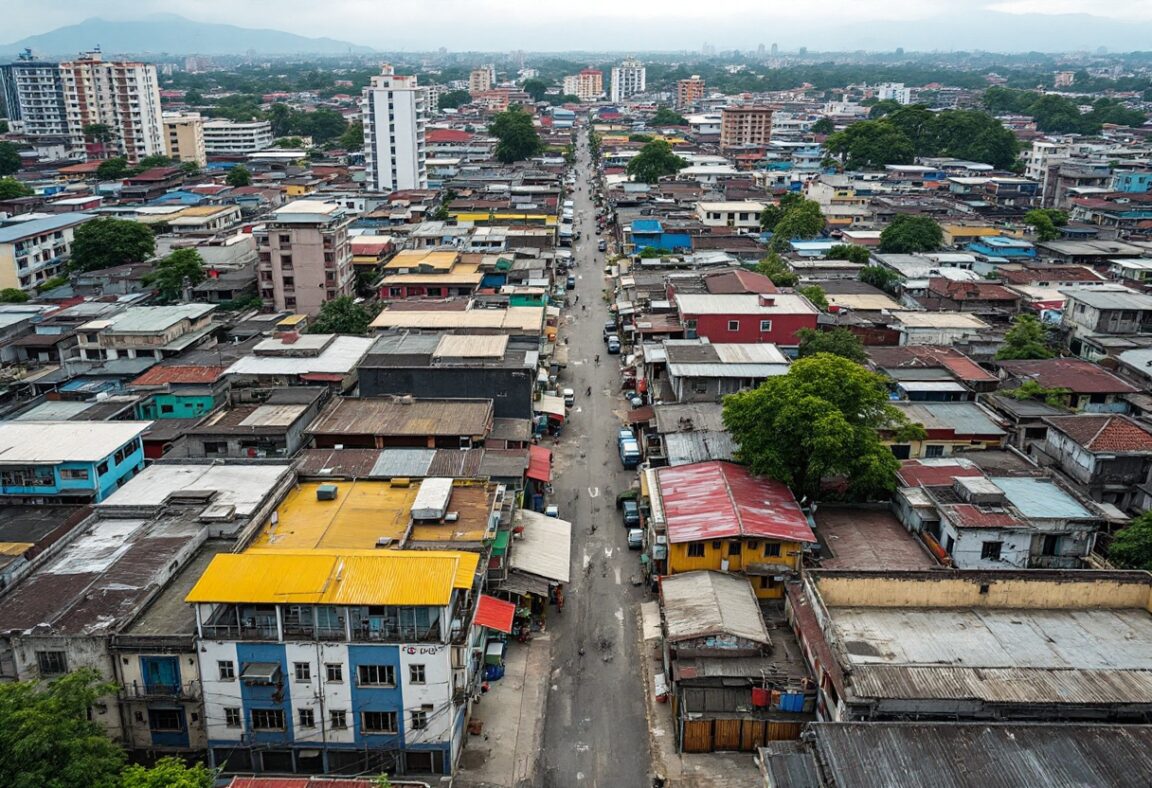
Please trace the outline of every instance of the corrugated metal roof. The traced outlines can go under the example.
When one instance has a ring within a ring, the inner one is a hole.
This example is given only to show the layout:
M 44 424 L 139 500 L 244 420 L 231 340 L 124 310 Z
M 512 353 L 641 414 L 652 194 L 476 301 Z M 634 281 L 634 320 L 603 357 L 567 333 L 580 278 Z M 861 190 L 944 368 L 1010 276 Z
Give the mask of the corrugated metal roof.
M 1031 477 L 991 477 L 991 481 L 1004 492 L 1007 499 L 1020 513 L 1029 518 L 1044 519 L 1085 519 L 1095 516 L 1074 498 L 1050 479 Z
M 422 477 L 426 475 L 436 453 L 436 449 L 388 449 L 380 451 L 375 463 L 367 475 L 374 477 Z
M 930 432 L 934 430 L 952 430 L 957 437 L 970 436 L 989 436 L 998 437 L 1006 435 L 1005 430 L 998 426 L 980 406 L 973 402 L 898 402 L 893 404 L 902 411 L 914 423 L 919 423 Z
M 154 386 L 175 383 L 180 384 L 211 383 L 217 380 L 225 368 L 220 366 L 175 365 L 169 366 L 157 365 L 132 381 L 130 385 L 135 386 Z
M 815 542 L 816 538 L 790 490 L 781 482 L 752 476 L 746 468 L 729 462 L 715 461 L 658 469 L 656 473 L 658 491 L 665 514 L 666 530 L 671 543 L 681 543 L 732 537 L 756 537 L 802 542 Z
M 0 422 L 0 462 L 7 464 L 39 464 L 48 465 L 66 462 L 97 462 L 104 459 L 145 431 L 153 422 L 144 421 L 90 422 L 86 421 L 39 421 L 35 422 Z
M 479 554 L 466 552 L 402 551 L 391 550 L 333 551 L 318 550 L 298 551 L 255 548 L 241 554 L 217 555 L 186 598 L 188 603 L 284 603 L 317 604 L 446 605 L 454 588 L 470 588 L 479 558 Z
M 572 524 L 567 521 L 547 516 L 522 508 L 517 514 L 517 525 L 523 527 L 522 534 L 512 543 L 509 561 L 510 568 L 562 583 L 568 583 L 570 575 Z
M 493 407 L 492 400 L 472 399 L 416 399 L 408 401 L 388 398 L 335 398 L 313 422 L 309 430 L 312 434 L 397 436 L 402 435 L 425 436 L 485 436 L 491 427 Z
M 735 455 L 738 445 L 730 433 L 721 431 L 696 431 L 692 432 L 675 432 L 664 435 L 665 454 L 670 466 L 686 465 L 714 460 L 732 460 Z
M 511 633 L 516 606 L 512 603 L 501 600 L 486 594 L 481 594 L 477 601 L 474 619 L 474 624 L 506 633 Z
M 768 646 L 771 642 L 761 614 L 758 602 L 747 577 L 711 571 L 698 571 L 664 577 L 661 582 L 661 592 L 667 639 L 672 642 L 714 636 L 731 635 Z
M 1014 377 L 1033 379 L 1044 388 L 1066 388 L 1075 393 L 1135 393 L 1139 390 L 1134 386 L 1094 363 L 1081 359 L 1063 358 L 1036 360 L 1014 360 L 997 362 L 1000 367 Z

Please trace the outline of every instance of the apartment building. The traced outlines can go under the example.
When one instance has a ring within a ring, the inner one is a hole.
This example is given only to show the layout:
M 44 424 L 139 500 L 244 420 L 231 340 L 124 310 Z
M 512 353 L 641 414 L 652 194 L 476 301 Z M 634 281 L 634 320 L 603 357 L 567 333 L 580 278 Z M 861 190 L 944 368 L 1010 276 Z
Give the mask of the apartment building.
M 90 158 L 126 157 L 132 164 L 149 156 L 165 154 L 160 96 L 156 68 L 151 64 L 128 61 L 104 61 L 96 50 L 60 65 L 70 142 L 73 150 L 82 150 Z M 84 129 L 92 125 L 105 126 L 108 130 L 107 139 L 86 137 Z
M 611 69 L 610 100 L 615 103 L 623 101 L 635 95 L 644 93 L 646 89 L 646 66 L 636 59 L 627 59 Z
M 471 71 L 469 76 L 468 91 L 472 96 L 491 90 L 495 82 L 494 69 L 493 65 L 485 65 Z
M 196 347 L 214 343 L 213 333 L 216 328 L 211 318 L 216 305 L 191 303 L 167 306 L 131 307 L 110 318 L 93 320 L 78 326 L 78 344 L 80 359 L 96 361 L 107 361 L 125 358 L 151 358 L 158 361 Z
M 202 167 L 207 163 L 203 118 L 197 113 L 163 113 L 165 153 L 168 157 L 179 162 L 193 162 Z
M 316 200 L 297 200 L 275 211 L 267 223 L 254 231 L 258 249 L 258 288 L 265 305 L 278 311 L 288 310 L 309 315 L 316 315 L 325 301 L 352 293 L 354 276 L 351 248 L 347 230 L 351 220 L 345 209 L 336 203 Z
M 731 106 L 721 109 L 721 129 L 720 144 L 722 149 L 747 146 L 766 146 L 771 139 L 773 112 L 772 108 L 757 106 Z
M 97 217 L 86 213 L 67 213 L 40 219 L 35 219 L 0 228 L 0 289 L 14 288 L 29 291 L 39 284 L 63 272 L 70 256 L 75 227 Z
M 596 101 L 604 95 L 603 74 L 600 70 L 588 68 L 580 71 L 577 76 L 577 89 L 576 93 L 582 101 Z
M 249 153 L 260 151 L 270 147 L 274 138 L 269 121 L 255 121 L 239 122 L 227 120 L 211 120 L 203 123 L 203 138 L 206 155 Z
M 30 53 L 26 52 L 16 62 L 0 66 L 0 93 L 3 97 L 10 125 L 13 131 L 22 133 L 35 140 L 68 137 L 68 118 L 59 63 L 34 60 Z
M 676 99 L 676 108 L 682 110 L 691 108 L 703 99 L 705 95 L 705 80 L 696 74 L 687 79 L 677 80 Z
M 392 67 L 385 64 L 380 75 L 372 77 L 370 85 L 363 90 L 361 105 L 367 173 L 366 188 L 384 192 L 427 188 L 426 149 L 425 131 L 427 114 L 427 91 L 417 85 L 417 77 L 396 75 Z

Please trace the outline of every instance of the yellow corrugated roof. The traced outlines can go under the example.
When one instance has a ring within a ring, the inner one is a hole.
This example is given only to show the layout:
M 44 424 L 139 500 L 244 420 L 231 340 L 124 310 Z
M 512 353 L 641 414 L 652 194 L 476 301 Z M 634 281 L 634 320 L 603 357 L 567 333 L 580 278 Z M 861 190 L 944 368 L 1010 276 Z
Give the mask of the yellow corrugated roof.
M 450 270 L 456 263 L 460 255 L 458 251 L 402 250 L 383 266 L 383 270 L 393 270 L 401 268 L 413 268 L 421 266 L 445 270 Z
M 0 555 L 18 556 L 22 555 L 30 549 L 34 547 L 34 543 L 10 542 L 0 542 Z
M 479 554 L 460 551 L 375 551 L 371 550 L 329 551 L 325 550 L 291 551 L 255 548 L 240 554 L 222 554 L 216 556 L 184 600 L 190 603 L 326 604 L 331 605 L 367 604 L 419 606 L 448 604 L 453 588 L 470 588 L 479 560 Z

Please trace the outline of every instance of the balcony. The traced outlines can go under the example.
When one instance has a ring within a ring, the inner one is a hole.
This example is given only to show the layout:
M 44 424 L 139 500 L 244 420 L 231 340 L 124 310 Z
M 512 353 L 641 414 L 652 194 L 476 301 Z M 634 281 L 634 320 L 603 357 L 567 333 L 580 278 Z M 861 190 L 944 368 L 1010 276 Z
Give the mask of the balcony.
M 155 700 L 159 699 L 178 700 L 198 700 L 201 696 L 200 682 L 195 680 L 179 684 L 166 684 L 133 682 L 120 688 L 119 693 L 122 700 Z

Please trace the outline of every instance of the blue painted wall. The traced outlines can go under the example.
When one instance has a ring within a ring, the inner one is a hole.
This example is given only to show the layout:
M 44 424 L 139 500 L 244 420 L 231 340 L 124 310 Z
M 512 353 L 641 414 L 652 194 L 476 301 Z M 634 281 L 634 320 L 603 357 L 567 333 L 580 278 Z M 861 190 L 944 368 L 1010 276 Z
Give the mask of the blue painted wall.
M 287 664 L 284 646 L 280 643 L 256 643 L 238 642 L 236 646 L 237 656 L 236 670 L 241 696 L 246 731 L 250 740 L 258 744 L 292 744 L 294 737 L 294 720 L 291 696 L 291 674 Z M 270 685 L 251 684 L 239 679 L 245 664 L 254 662 L 265 662 L 280 664 L 280 679 L 278 684 Z M 285 728 L 281 731 L 255 731 L 252 726 L 252 710 L 257 709 L 271 709 L 280 708 L 284 712 Z
M 351 694 L 354 732 L 356 743 L 374 747 L 403 748 L 405 719 L 401 683 L 403 679 L 397 645 L 391 644 L 348 644 L 349 674 Z M 359 665 L 392 665 L 397 684 L 393 687 L 359 686 Z M 366 711 L 395 712 L 397 719 L 397 733 L 391 734 L 364 733 L 361 714 Z

